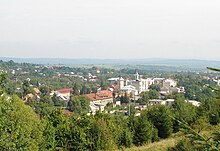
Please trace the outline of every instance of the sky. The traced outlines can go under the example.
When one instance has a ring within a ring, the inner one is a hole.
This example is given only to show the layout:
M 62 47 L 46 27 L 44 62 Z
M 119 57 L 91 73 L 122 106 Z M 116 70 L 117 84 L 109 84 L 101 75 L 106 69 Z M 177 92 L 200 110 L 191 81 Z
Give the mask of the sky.
M 0 57 L 45 58 L 95 58 L 118 59 L 161 58 L 194 59 L 220 60 L 220 0 L 121 0 L 0 0 Z

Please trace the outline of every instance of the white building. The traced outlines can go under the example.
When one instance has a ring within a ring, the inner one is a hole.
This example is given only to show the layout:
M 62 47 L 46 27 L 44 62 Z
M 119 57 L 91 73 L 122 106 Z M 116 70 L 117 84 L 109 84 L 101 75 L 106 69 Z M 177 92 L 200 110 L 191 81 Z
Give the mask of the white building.
M 125 94 L 129 94 L 138 95 L 138 91 L 135 87 L 131 85 L 126 85 L 128 86 L 124 86 L 124 87 L 120 89 L 120 93 Z
M 176 87 L 177 84 L 176 81 L 175 81 L 171 79 L 167 79 L 163 81 L 163 86 L 166 87 Z
M 174 104 L 175 100 L 173 99 L 162 100 L 158 99 L 151 99 L 153 100 L 149 100 L 149 105 L 161 105 L 172 106 Z M 185 102 L 190 103 L 194 106 L 199 107 L 201 104 L 202 103 L 194 100 L 185 100 Z
M 112 85 L 114 85 L 118 83 L 119 79 L 120 78 L 112 78 L 108 79 L 108 82 Z
M 119 80 L 119 89 L 122 89 L 125 85 L 125 81 L 124 83 L 125 80 L 121 77 Z
M 163 83 L 165 79 L 163 78 L 154 78 L 153 80 L 153 84 L 157 84 L 158 85 L 163 86 Z
M 138 92 L 139 95 L 141 92 L 145 92 L 148 91 L 149 86 L 153 83 L 152 79 L 148 78 L 147 79 L 143 79 L 141 75 L 137 74 L 139 73 L 137 71 L 135 75 L 135 80 L 131 80 L 127 81 L 128 85 L 131 85 L 135 87 Z
M 201 104 L 202 103 L 194 100 L 185 100 L 185 102 L 190 103 L 194 106 L 199 107 Z
M 149 100 L 149 105 L 163 105 L 170 106 L 174 104 L 175 100 L 173 99 L 162 100 L 158 99 L 151 99 L 153 100 Z

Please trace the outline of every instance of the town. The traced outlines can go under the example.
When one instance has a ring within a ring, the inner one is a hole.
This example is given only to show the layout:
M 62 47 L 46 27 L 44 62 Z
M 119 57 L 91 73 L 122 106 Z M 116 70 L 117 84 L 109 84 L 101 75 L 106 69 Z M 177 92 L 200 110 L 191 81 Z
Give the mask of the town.
M 24 138 L 30 140 L 38 140 L 31 147 L 39 148 L 39 150 L 60 150 L 116 150 L 120 148 L 127 149 L 134 147 L 138 150 L 142 147 L 145 151 L 149 146 L 154 145 L 150 148 L 160 149 L 160 145 L 166 141 L 164 149 L 171 147 L 175 148 L 181 145 L 180 138 L 185 144 L 192 140 L 187 135 L 189 134 L 206 138 L 196 131 L 206 132 L 206 127 L 211 132 L 215 132 L 220 119 L 219 114 L 219 107 L 218 92 L 220 81 L 219 75 L 215 71 L 219 70 L 214 68 L 209 68 L 205 70 L 185 70 L 167 71 L 167 66 L 164 68 L 160 66 L 160 71 L 156 70 L 152 67 L 141 65 L 141 68 L 134 66 L 127 67 L 118 65 L 118 68 L 112 68 L 108 65 L 84 65 L 74 66 L 33 64 L 27 63 L 17 63 L 13 61 L 0 61 L 1 72 L 0 75 L 0 110 L 2 126 L 4 133 L 2 139 L 9 137 L 16 135 L 15 142 L 19 139 L 19 144 L 24 144 Z M 12 123 L 11 130 L 4 126 L 4 123 Z M 217 133 L 210 133 L 209 136 L 215 136 Z M 211 143 L 216 145 L 216 139 Z M 188 148 L 194 148 L 192 143 Z M 17 148 L 10 145 L 8 148 Z M 22 132 L 16 132 L 22 128 Z M 181 139 L 182 137 L 186 137 L 186 139 Z
M 91 67 L 93 68 L 83 70 L 79 68 L 74 69 L 72 68 L 61 66 L 53 66 L 31 65 L 25 64 L 20 66 L 12 61 L 6 63 L 17 68 L 10 68 L 6 71 L 10 73 L 11 77 L 17 84 L 15 90 L 20 96 L 26 104 L 35 104 L 36 109 L 36 102 L 40 102 L 46 96 L 52 100 L 56 107 L 61 107 L 64 111 L 64 113 L 71 114 L 78 111 L 71 106 L 71 98 L 76 98 L 88 100 L 87 107 L 81 107 L 86 108 L 85 112 L 89 115 L 94 114 L 99 111 L 112 114 L 119 113 L 125 115 L 129 115 L 131 105 L 136 110 L 134 115 L 139 116 L 141 111 L 145 109 L 149 106 L 160 104 L 162 105 L 171 106 L 174 104 L 177 94 L 184 95 L 192 93 L 176 81 L 180 80 L 172 78 L 166 75 L 162 76 L 147 77 L 146 75 L 140 75 L 138 70 L 132 70 L 129 74 L 121 73 L 124 76 L 120 76 L 115 70 L 109 69 L 100 69 L 96 67 Z M 194 96 L 185 97 L 185 102 L 190 103 L 196 107 L 200 106 L 201 102 L 199 99 Z M 208 82 L 215 83 L 219 86 L 220 80 L 215 75 L 208 77 L 202 74 L 202 78 Z M 59 79 L 63 79 L 63 82 L 59 81 L 58 88 L 50 86 L 55 84 L 49 80 L 51 80 L 51 78 L 55 80 Z M 42 77 L 46 82 L 46 78 L 52 85 L 49 85 L 40 81 L 37 77 Z M 19 88 L 18 82 L 21 84 Z M 117 77 L 110 77 L 112 76 L 119 76 Z M 1 63 L 5 65 L 5 62 Z M 196 73 L 200 76 L 200 74 Z M 63 86 L 67 85 L 67 87 Z

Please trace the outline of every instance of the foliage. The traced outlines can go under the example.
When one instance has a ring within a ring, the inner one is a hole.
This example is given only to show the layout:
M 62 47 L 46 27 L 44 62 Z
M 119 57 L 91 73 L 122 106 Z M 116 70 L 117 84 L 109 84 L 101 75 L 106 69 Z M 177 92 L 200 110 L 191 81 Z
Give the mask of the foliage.
M 77 114 L 88 113 L 90 109 L 89 105 L 89 101 L 86 97 L 82 96 L 72 96 L 68 104 L 69 109 L 73 112 Z
M 50 97 L 46 96 L 42 96 L 40 97 L 42 98 L 38 99 L 35 97 L 29 100 L 26 104 L 30 106 L 30 108 L 31 106 L 33 110 L 42 117 L 49 115 L 52 111 L 54 106 L 53 107 L 53 103 Z
M 52 98 L 51 98 L 54 105 L 54 106 L 61 107 L 66 107 L 66 102 L 62 100 L 54 94 Z
M 154 132 L 153 124 L 150 123 L 147 117 L 147 116 L 142 114 L 138 119 L 138 121 L 135 126 L 134 143 L 134 144 L 139 146 L 150 142 L 152 141 L 153 135 L 155 135 Z
M 0 87 L 3 89 L 5 87 L 6 81 L 8 77 L 8 74 L 6 72 L 2 72 L 0 75 Z
M 150 99 L 159 99 L 160 94 L 155 90 L 151 90 L 148 92 L 149 98 Z
M 10 97 L 4 94 L 4 96 L 0 96 L 0 137 L 1 135 L 0 142 L 0 150 L 37 150 L 39 149 L 39 145 L 41 141 L 42 135 L 42 127 L 40 123 L 40 121 L 30 107 L 26 106 L 18 97 L 14 96 L 10 96 Z
M 42 123 L 43 127 L 42 141 L 41 142 L 40 146 L 40 150 L 51 151 L 55 150 L 57 143 L 55 138 L 56 130 L 54 126 L 53 128 L 53 123 L 51 121 L 44 119 L 43 119 L 41 123 Z
M 220 135 L 220 133 L 214 133 L 214 135 L 218 137 L 214 138 L 213 136 L 209 137 L 203 135 L 196 131 L 192 128 L 186 123 L 180 121 L 174 118 L 174 119 L 181 124 L 184 129 L 183 129 L 186 134 L 186 139 L 182 140 L 181 139 L 175 147 L 169 149 L 170 151 L 185 150 L 198 150 L 198 151 L 202 150 L 206 150 L 215 151 L 219 150 L 220 146 L 220 143 L 218 138 Z
M 178 85 L 185 87 L 187 93 L 183 94 L 175 93 L 165 97 L 165 99 L 171 98 L 176 100 L 174 105 L 170 108 L 163 106 L 150 106 L 144 111 L 142 111 L 140 117 L 135 116 L 136 109 L 131 105 L 129 116 L 125 116 L 118 113 L 114 114 L 110 114 L 98 113 L 90 116 L 84 115 L 90 110 L 87 98 L 77 95 L 96 92 L 99 87 L 106 89 L 110 85 L 106 81 L 111 77 L 125 76 L 131 79 L 135 70 L 130 67 L 119 70 L 101 68 L 101 73 L 97 73 L 98 67 L 77 67 L 49 66 L 29 64 L 17 64 L 12 61 L 6 62 L 0 61 L 0 66 L 6 69 L 8 73 L 13 69 L 17 73 L 9 74 L 0 74 L 1 95 L 0 98 L 0 150 L 46 150 L 50 151 L 57 150 L 112 150 L 121 149 L 135 145 L 139 146 L 156 141 L 160 138 L 166 138 L 170 136 L 174 128 L 175 133 L 183 128 L 187 138 L 178 143 L 176 147 L 169 150 L 215 150 L 219 149 L 219 141 L 220 135 L 219 130 L 210 136 L 205 136 L 200 133 L 204 130 L 208 131 L 216 125 L 217 129 L 220 121 L 220 107 L 219 100 L 213 92 L 220 92 L 211 79 L 217 77 L 213 72 L 209 78 L 209 73 L 202 73 L 196 74 L 192 72 L 188 72 L 174 73 L 173 77 L 178 81 Z M 50 91 L 70 87 L 74 89 L 73 93 L 68 104 L 68 109 L 75 112 L 73 115 L 64 115 L 61 107 L 65 107 L 66 102 L 62 101 L 56 96 L 50 96 Z M 141 104 L 148 104 L 149 99 L 156 99 L 160 98 L 158 85 L 152 85 L 149 92 L 143 93 L 137 102 Z M 150 76 L 155 77 L 159 75 L 165 77 L 170 77 L 171 73 L 148 72 L 144 70 L 140 72 L 147 77 Z M 20 99 L 12 94 L 18 94 L 20 98 L 31 92 L 34 96 L 24 104 Z M 185 98 L 201 101 L 201 107 L 195 107 L 190 104 L 185 102 Z M 129 97 L 126 95 L 118 98 L 123 103 L 129 103 Z M 89 81 L 88 72 L 97 77 L 97 81 Z M 38 88 L 42 93 L 36 94 L 34 93 L 34 88 Z M 2 92 L 6 92 L 11 95 L 9 96 Z M 217 69 L 211 69 L 214 71 L 220 71 Z
M 209 120 L 211 124 L 218 124 L 219 117 L 219 100 L 217 99 L 212 99 L 210 100 L 205 102 L 205 103 L 201 108 L 199 111 L 204 113 L 200 114 L 201 115 L 206 115 L 206 117 L 201 117 L 196 121 L 194 125 L 193 124 L 194 129 L 190 127 L 187 122 L 181 121 L 177 119 L 174 118 L 184 129 L 187 138 L 186 139 L 181 141 L 174 147 L 170 149 L 171 151 L 182 150 L 203 150 L 216 151 L 220 149 L 220 140 L 219 142 L 220 135 L 219 130 L 214 133 L 210 136 L 208 137 L 200 133 L 201 129 L 207 127 L 207 122 L 203 121 L 206 119 L 207 115 L 209 115 Z M 219 69 L 211 68 L 207 68 L 215 71 L 220 71 Z M 195 128 L 198 128 L 199 126 L 199 130 L 197 131 L 196 132 Z
M 160 86 L 157 84 L 153 84 L 149 86 L 149 89 L 154 90 L 156 90 L 158 93 L 160 90 Z
M 92 142 L 92 150 L 108 150 L 113 149 L 117 146 L 116 145 L 114 141 L 113 136 L 109 128 L 108 129 L 108 124 L 106 120 L 101 116 L 98 113 L 96 116 L 95 114 L 95 118 L 94 125 L 93 123 L 90 133 L 93 144 Z
M 172 112 L 170 110 L 167 106 L 160 105 L 156 105 L 151 108 L 146 112 L 142 113 L 147 115 L 149 120 L 150 120 L 157 129 L 158 131 L 158 136 L 161 138 L 166 138 L 170 136 L 173 130 L 172 125 L 172 120 L 171 115 L 172 117 Z
M 149 94 L 148 92 L 145 92 L 141 94 L 141 98 L 139 98 L 136 102 L 142 105 L 146 105 L 148 103 L 149 99 L 150 99 Z
M 220 99 L 211 99 L 205 102 L 204 103 L 201 107 L 201 109 L 202 107 L 201 112 L 207 116 L 208 116 L 208 117 L 210 124 L 215 125 L 217 125 L 220 121 L 220 107 L 219 109 L 220 103 Z
M 121 103 L 129 103 L 130 97 L 129 99 L 129 95 L 128 97 L 127 94 L 125 96 L 121 96 L 120 99 Z
M 185 100 L 181 99 L 177 99 L 174 104 L 173 107 L 173 111 L 175 118 L 181 121 L 183 121 L 189 124 L 191 124 L 196 120 L 197 116 L 196 107 L 189 103 L 185 102 Z M 174 123 L 173 127 L 175 132 L 177 132 L 179 130 L 180 126 L 178 122 L 174 121 Z

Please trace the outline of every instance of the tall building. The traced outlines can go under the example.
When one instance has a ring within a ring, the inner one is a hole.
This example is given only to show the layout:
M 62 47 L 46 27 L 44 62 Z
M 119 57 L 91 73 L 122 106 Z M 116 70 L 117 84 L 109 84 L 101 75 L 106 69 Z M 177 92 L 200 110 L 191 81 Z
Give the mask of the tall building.
M 142 92 L 144 92 L 148 91 L 149 85 L 153 84 L 152 83 L 152 79 L 151 78 L 143 79 L 141 75 L 140 76 L 138 72 L 136 72 L 135 76 L 135 80 L 130 80 L 126 83 L 128 83 L 128 85 L 132 85 L 133 86 L 137 89 L 139 94 Z
M 119 89 L 122 89 L 125 85 L 125 80 L 121 77 L 120 76 L 119 83 Z

